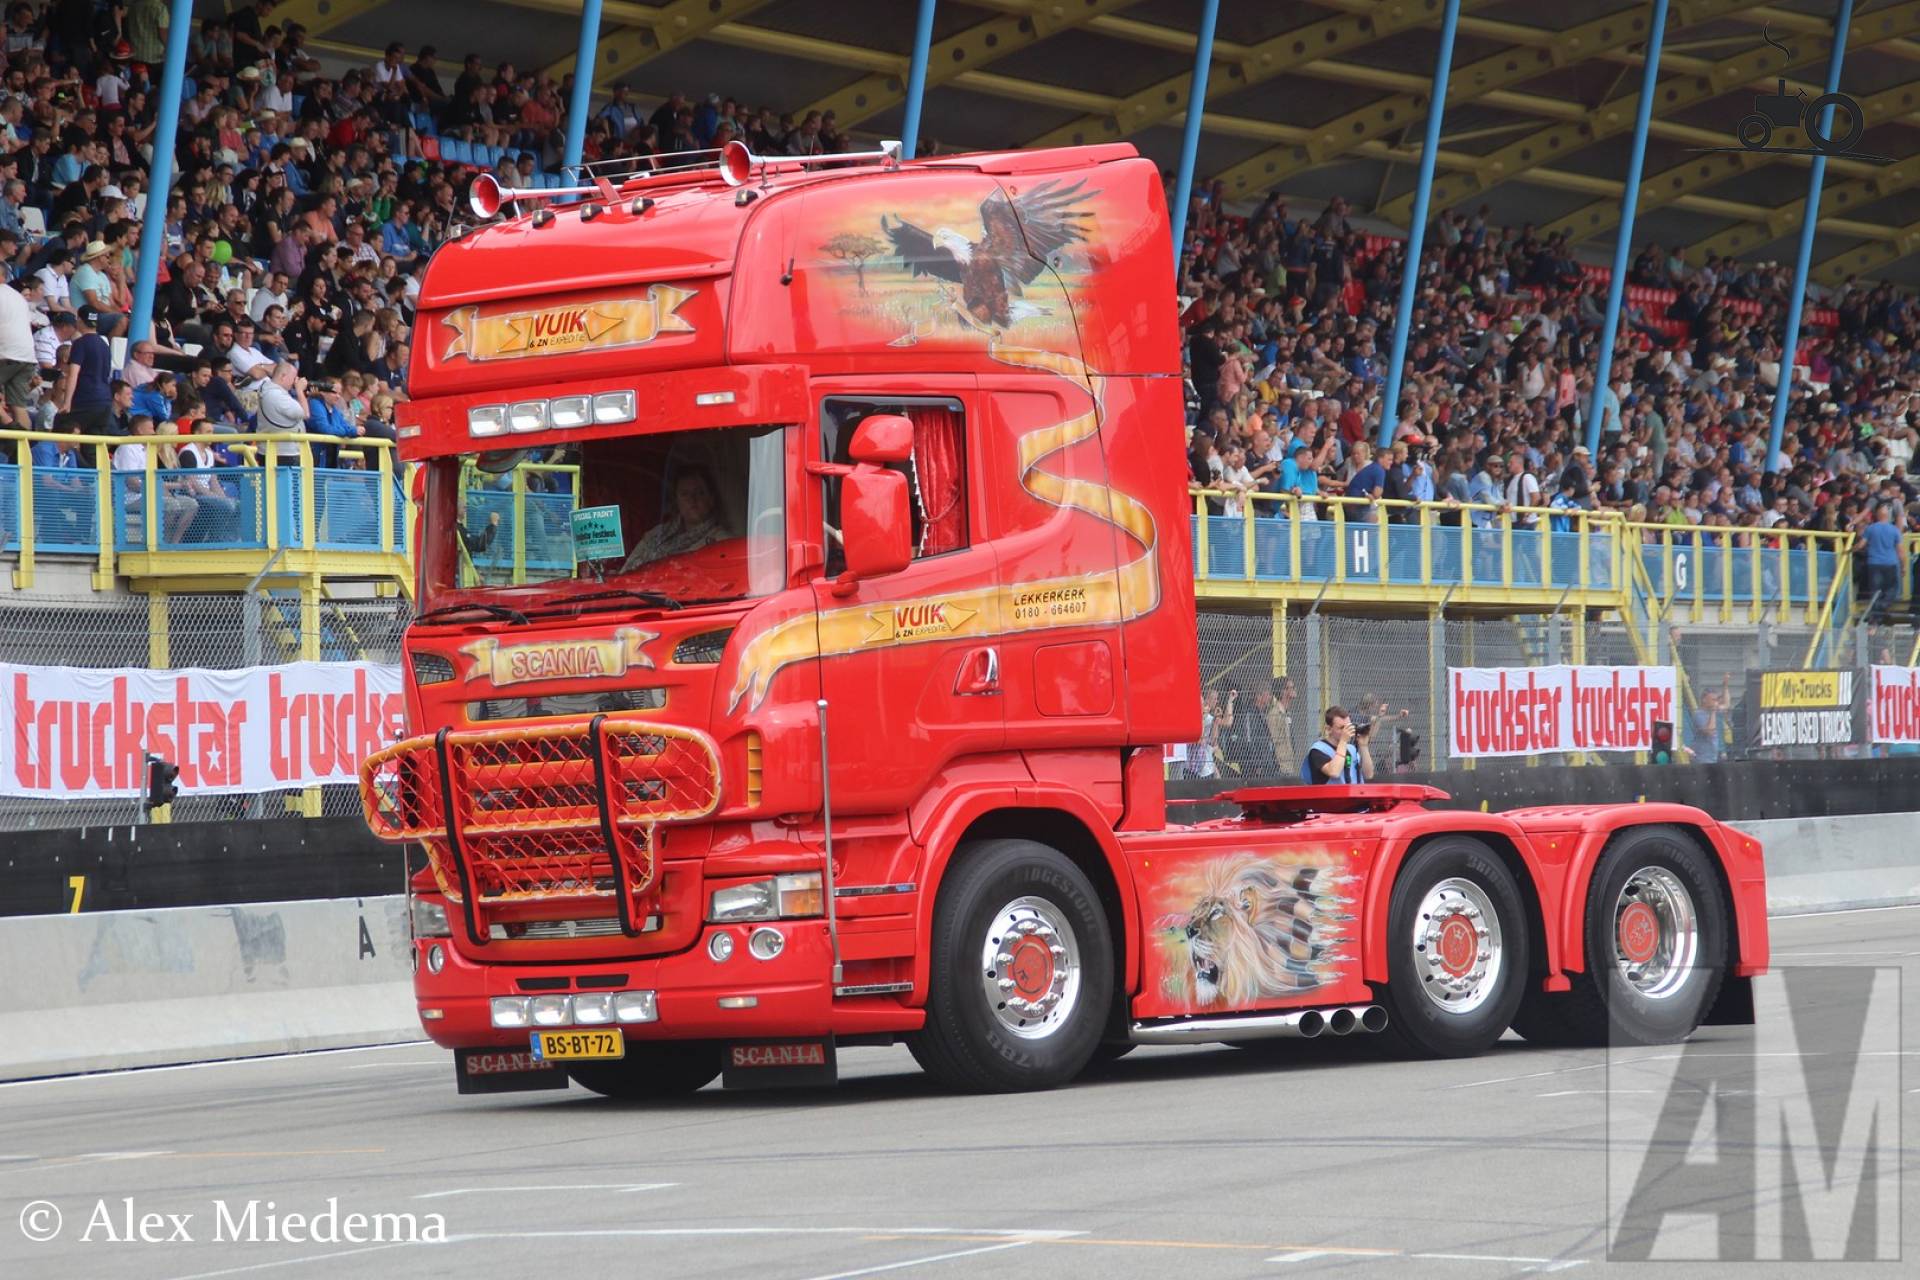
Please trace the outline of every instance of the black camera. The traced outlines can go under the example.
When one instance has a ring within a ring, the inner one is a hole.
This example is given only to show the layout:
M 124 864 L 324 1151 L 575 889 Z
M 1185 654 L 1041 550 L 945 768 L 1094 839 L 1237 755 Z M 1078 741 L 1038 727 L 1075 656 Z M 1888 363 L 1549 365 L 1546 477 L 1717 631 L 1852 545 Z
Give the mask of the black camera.
M 1370 733 L 1373 726 L 1370 719 L 1362 717 L 1353 719 L 1354 732 L 1356 737 L 1367 737 Z

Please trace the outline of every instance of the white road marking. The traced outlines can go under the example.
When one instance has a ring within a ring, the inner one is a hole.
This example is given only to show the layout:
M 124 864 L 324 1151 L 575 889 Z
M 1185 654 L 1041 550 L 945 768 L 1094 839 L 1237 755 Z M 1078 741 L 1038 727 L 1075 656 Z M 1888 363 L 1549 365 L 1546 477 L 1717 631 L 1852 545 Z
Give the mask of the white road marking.
M 1534 1096 L 1541 1099 L 1560 1098 L 1571 1096 L 1592 1095 L 1613 1096 L 1631 1094 L 1659 1094 L 1666 1091 L 1649 1089 L 1583 1089 L 1581 1090 L 1566 1090 L 1541 1093 Z M 1729 1091 L 1717 1091 L 1723 1093 Z
M 401 1247 L 416 1243 L 411 1241 L 398 1241 L 327 1253 L 303 1256 L 175 1277 L 174 1280 L 213 1280 L 217 1277 L 224 1277 L 313 1262 L 338 1259 Z
M 1564 1270 L 1586 1264 L 1584 1260 L 1562 1260 L 1549 1258 L 1428 1252 L 1404 1254 L 1408 1259 L 1506 1263 L 1524 1266 L 1527 1270 L 1553 1271 Z
M 72 1075 L 53 1076 L 27 1080 L 0 1082 L 0 1089 L 8 1089 L 114 1079 L 130 1076 L 278 1062 L 290 1059 L 315 1058 L 332 1055 L 357 1054 L 412 1047 L 427 1043 L 424 1039 L 358 1047 L 255 1056 L 159 1066 L 128 1068 Z
M 850 1270 L 831 1273 L 811 1278 L 811 1280 L 844 1280 L 967 1257 L 1020 1248 L 1032 1244 L 1033 1240 L 1016 1240 L 1003 1243 Z
M 632 1192 L 671 1188 L 682 1184 L 670 1182 L 662 1183 L 502 1186 L 452 1189 L 414 1195 L 414 1200 L 427 1200 L 474 1194 L 509 1193 L 601 1191 Z
M 1581 1065 L 1475 1081 L 1446 1086 L 1445 1091 L 1459 1090 L 1531 1080 L 1600 1069 L 1610 1065 L 1606 1060 Z
M 880 1226 L 729 1226 L 721 1227 L 600 1228 L 475 1232 L 461 1233 L 448 1237 L 448 1243 L 482 1240 L 689 1237 L 739 1237 L 813 1235 L 1003 1237 L 1025 1243 L 1061 1240 L 1088 1234 L 1083 1230 L 979 1228 L 940 1226 L 894 1227 Z
M 1808 919 L 1841 915 L 1852 915 L 1892 911 L 1920 910 L 1920 904 L 1896 904 L 1887 906 L 1854 908 L 1800 912 L 1770 913 L 1772 919 Z
M 1264 1260 L 1269 1263 L 1291 1264 L 1304 1262 L 1323 1257 L 1344 1256 L 1328 1250 L 1297 1250 L 1292 1252 L 1273 1256 Z
M 450 1060 L 414 1061 L 414 1060 L 386 1063 L 372 1063 L 348 1064 L 344 1070 L 372 1070 L 406 1068 L 447 1068 L 451 1066 Z

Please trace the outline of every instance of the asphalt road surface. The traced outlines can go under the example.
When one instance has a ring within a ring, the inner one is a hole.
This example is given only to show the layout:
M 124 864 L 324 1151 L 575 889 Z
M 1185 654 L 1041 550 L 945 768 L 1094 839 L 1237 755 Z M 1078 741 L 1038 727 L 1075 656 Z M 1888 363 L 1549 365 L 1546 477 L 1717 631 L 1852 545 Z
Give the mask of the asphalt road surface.
M 1055 1093 L 981 1098 L 939 1093 L 900 1048 L 846 1050 L 837 1091 L 739 1094 L 710 1088 L 673 1105 L 617 1105 L 578 1091 L 457 1097 L 448 1056 L 424 1044 L 0 1085 L 0 1277 L 329 1277 L 462 1275 L 817 1278 L 870 1276 L 1375 1276 L 1446 1280 L 1538 1273 L 1648 1277 L 1650 1269 L 1607 1260 L 1609 1106 L 1637 1096 L 1675 1050 L 1547 1051 L 1510 1039 L 1481 1059 L 1444 1063 L 1382 1061 L 1348 1043 L 1301 1042 L 1270 1058 L 1226 1048 L 1142 1049 L 1097 1076 Z M 1883 1033 L 1879 1061 L 1912 1062 L 1920 1019 L 1920 908 L 1777 920 L 1775 965 L 1899 966 L 1907 1031 Z M 1908 1262 L 1875 1274 L 1920 1274 L 1920 1071 L 1893 1076 L 1905 1117 L 1879 1139 L 1905 1177 L 1897 1208 Z M 1707 1028 L 1698 1045 L 1753 1075 L 1755 1042 L 1750 1028 Z M 349 1243 L 354 1215 L 412 1215 L 417 1242 L 391 1242 L 406 1220 L 390 1218 L 382 1243 Z M 1748 1267 L 1714 1261 L 1661 1269 L 1659 1275 L 1730 1276 Z M 1835 1264 L 1771 1273 L 1858 1275 Z M 294 1214 L 320 1217 L 307 1235 L 286 1225 Z M 1765 1060 L 1798 1062 L 1791 1037 Z M 1755 1094 L 1785 1088 L 1777 1070 Z

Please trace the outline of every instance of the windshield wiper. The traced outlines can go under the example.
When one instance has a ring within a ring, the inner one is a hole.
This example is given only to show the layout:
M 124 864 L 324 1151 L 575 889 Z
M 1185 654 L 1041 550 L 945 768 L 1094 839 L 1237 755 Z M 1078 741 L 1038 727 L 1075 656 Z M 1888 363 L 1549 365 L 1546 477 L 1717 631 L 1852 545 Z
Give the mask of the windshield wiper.
M 632 600 L 662 608 L 676 610 L 682 608 L 681 602 L 670 595 L 654 591 L 623 589 L 616 589 L 606 591 L 590 593 L 554 602 L 541 612 L 550 612 L 596 602 Z
M 484 603 L 462 603 L 437 608 L 414 618 L 414 624 L 425 624 L 463 613 L 476 612 L 524 626 L 528 621 L 527 616 L 519 611 L 499 605 Z

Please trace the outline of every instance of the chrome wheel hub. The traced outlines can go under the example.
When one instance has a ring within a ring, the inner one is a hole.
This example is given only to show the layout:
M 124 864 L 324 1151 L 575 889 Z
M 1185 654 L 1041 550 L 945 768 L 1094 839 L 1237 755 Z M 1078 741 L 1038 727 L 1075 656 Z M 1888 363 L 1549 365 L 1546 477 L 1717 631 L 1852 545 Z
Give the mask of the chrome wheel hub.
M 1424 995 L 1436 1006 L 1452 1014 L 1466 1014 L 1480 1007 L 1497 988 L 1505 958 L 1498 914 L 1486 889 L 1472 880 L 1455 877 L 1434 885 L 1423 899 L 1416 914 L 1412 934 L 1415 968 Z
M 1044 1039 L 1065 1023 L 1078 1001 L 1081 985 L 1081 966 L 1077 940 L 1066 913 L 1047 899 L 1027 895 L 1005 905 L 990 921 L 982 950 L 983 989 L 989 1008 L 1006 1031 L 1025 1039 Z
M 1671 997 L 1685 985 L 1697 962 L 1699 951 L 1698 919 L 1690 894 L 1677 876 L 1667 868 L 1650 866 L 1639 869 L 1627 878 L 1614 907 L 1614 959 L 1623 980 L 1643 997 L 1655 1000 Z

